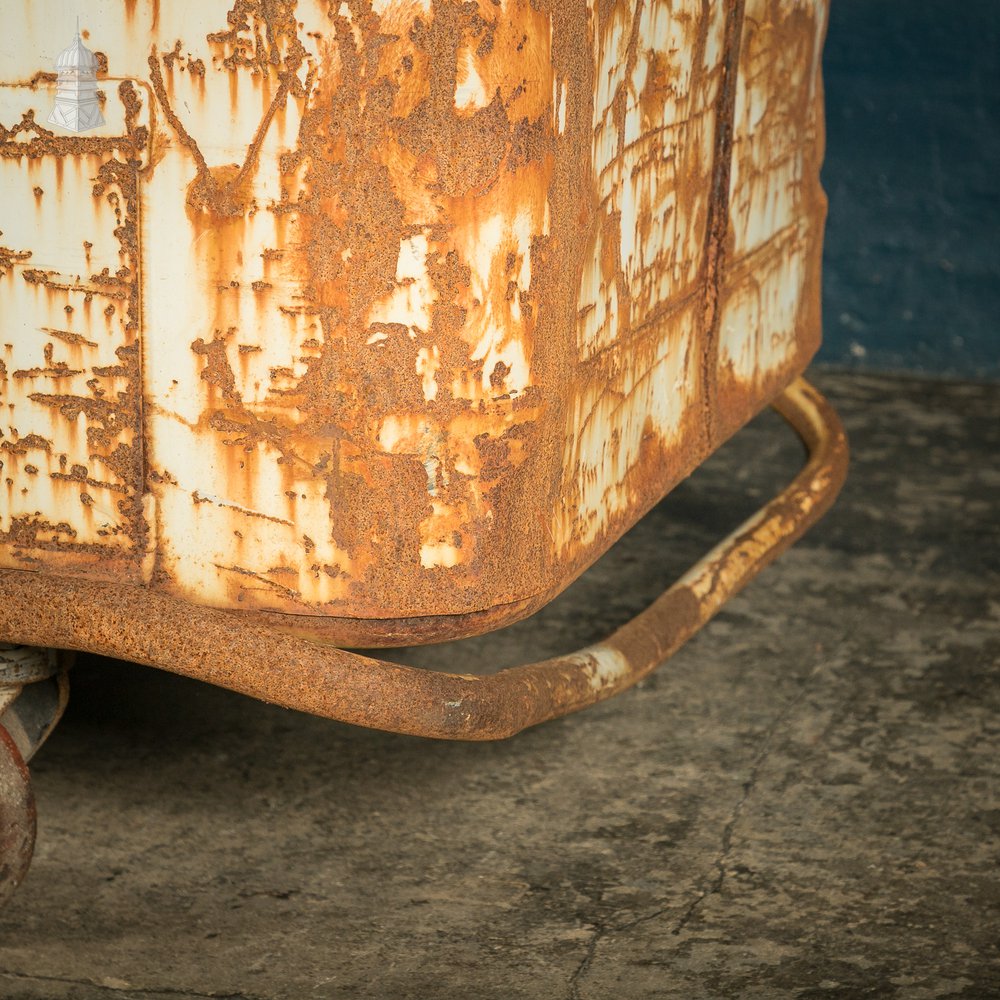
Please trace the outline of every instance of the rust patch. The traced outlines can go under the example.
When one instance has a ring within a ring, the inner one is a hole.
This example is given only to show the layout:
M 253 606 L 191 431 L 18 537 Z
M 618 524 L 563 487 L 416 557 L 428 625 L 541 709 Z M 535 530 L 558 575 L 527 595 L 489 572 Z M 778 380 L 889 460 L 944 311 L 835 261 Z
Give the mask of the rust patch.
M 31 251 L 17 251 L 4 247 L 0 246 L 0 277 L 4 276 L 11 271 L 14 265 L 25 262 L 30 259 L 32 255 Z
M 97 343 L 88 339 L 82 334 L 71 331 L 67 331 L 46 327 L 42 327 L 41 332 L 73 346 L 98 347 Z
M 51 452 L 51 442 L 37 434 L 29 434 L 22 438 L 18 438 L 13 441 L 7 440 L 0 441 L 0 451 L 4 451 L 19 455 L 23 455 L 32 450 L 41 450 L 47 452 Z

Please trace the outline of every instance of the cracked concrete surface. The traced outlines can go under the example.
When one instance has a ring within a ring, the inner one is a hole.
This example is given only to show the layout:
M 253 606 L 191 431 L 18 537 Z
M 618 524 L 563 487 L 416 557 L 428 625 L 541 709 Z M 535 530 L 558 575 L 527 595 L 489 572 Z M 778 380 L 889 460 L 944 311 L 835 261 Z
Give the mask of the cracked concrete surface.
M 145 668 L 85 658 L 75 672 L 69 714 L 33 764 L 41 821 L 33 871 L 0 919 L 0 996 L 7 1000 L 154 1000 L 158 998 L 570 998 L 972 998 L 1000 996 L 1000 762 L 1000 569 L 997 516 L 1000 387 L 820 372 L 817 381 L 841 409 L 856 456 L 842 499 L 827 519 L 724 609 L 709 627 L 640 687 L 610 702 L 499 744 L 452 745 L 369 732 L 306 717 Z M 663 503 L 588 574 L 538 616 L 494 636 L 399 654 L 410 663 L 501 666 L 592 642 L 636 611 L 791 473 L 800 450 L 775 417 L 766 414 Z

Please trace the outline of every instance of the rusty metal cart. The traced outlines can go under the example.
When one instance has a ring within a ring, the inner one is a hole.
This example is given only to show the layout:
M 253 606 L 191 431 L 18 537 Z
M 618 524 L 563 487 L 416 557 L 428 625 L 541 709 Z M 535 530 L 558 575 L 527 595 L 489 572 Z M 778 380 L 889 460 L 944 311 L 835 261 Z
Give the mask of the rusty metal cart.
M 819 62 L 826 16 L 823 0 L 510 0 L 461 4 L 449 0 L 126 2 L 114 22 L 86 24 L 61 55 L 49 32 L 73 32 L 56 0 L 39 0 L 0 44 L 0 632 L 0 662 L 0 892 L 17 884 L 30 856 L 34 816 L 24 764 L 66 704 L 64 670 L 51 650 L 89 650 L 181 673 L 332 719 L 446 739 L 497 739 L 616 694 L 653 669 L 830 505 L 846 472 L 846 443 L 834 412 L 800 376 L 819 343 L 823 125 Z M 417 670 L 345 651 L 470 636 L 514 622 L 546 604 L 719 445 L 771 403 L 804 439 L 811 457 L 792 484 L 635 618 L 601 643 L 572 654 L 483 676 Z

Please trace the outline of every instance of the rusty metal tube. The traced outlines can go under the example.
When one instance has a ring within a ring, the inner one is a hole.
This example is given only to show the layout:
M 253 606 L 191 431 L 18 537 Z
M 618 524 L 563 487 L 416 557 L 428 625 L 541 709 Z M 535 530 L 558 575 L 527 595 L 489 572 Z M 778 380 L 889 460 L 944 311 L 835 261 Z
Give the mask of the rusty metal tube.
M 136 586 L 117 586 L 20 571 L 0 571 L 0 635 L 12 641 L 94 651 L 201 679 L 265 700 L 337 720 L 395 732 L 444 739 L 485 740 L 505 738 L 538 723 L 576 711 L 625 690 L 652 671 L 714 615 L 724 602 L 806 531 L 832 504 L 847 472 L 847 440 L 834 410 L 809 383 L 799 378 L 772 404 L 804 440 L 810 458 L 795 479 L 777 496 L 718 545 L 646 609 L 602 642 L 573 653 L 480 676 L 439 672 L 397 665 L 291 636 L 214 609 L 198 607 Z

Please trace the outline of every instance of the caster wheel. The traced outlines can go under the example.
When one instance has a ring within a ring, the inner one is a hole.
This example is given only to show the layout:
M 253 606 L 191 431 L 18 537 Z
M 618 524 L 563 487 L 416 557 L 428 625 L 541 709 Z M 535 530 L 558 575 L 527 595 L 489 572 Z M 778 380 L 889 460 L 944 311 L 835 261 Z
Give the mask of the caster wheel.
M 7 730 L 0 723 L 0 903 L 6 901 L 24 878 L 32 857 L 36 833 L 36 810 L 28 769 L 19 750 Z

